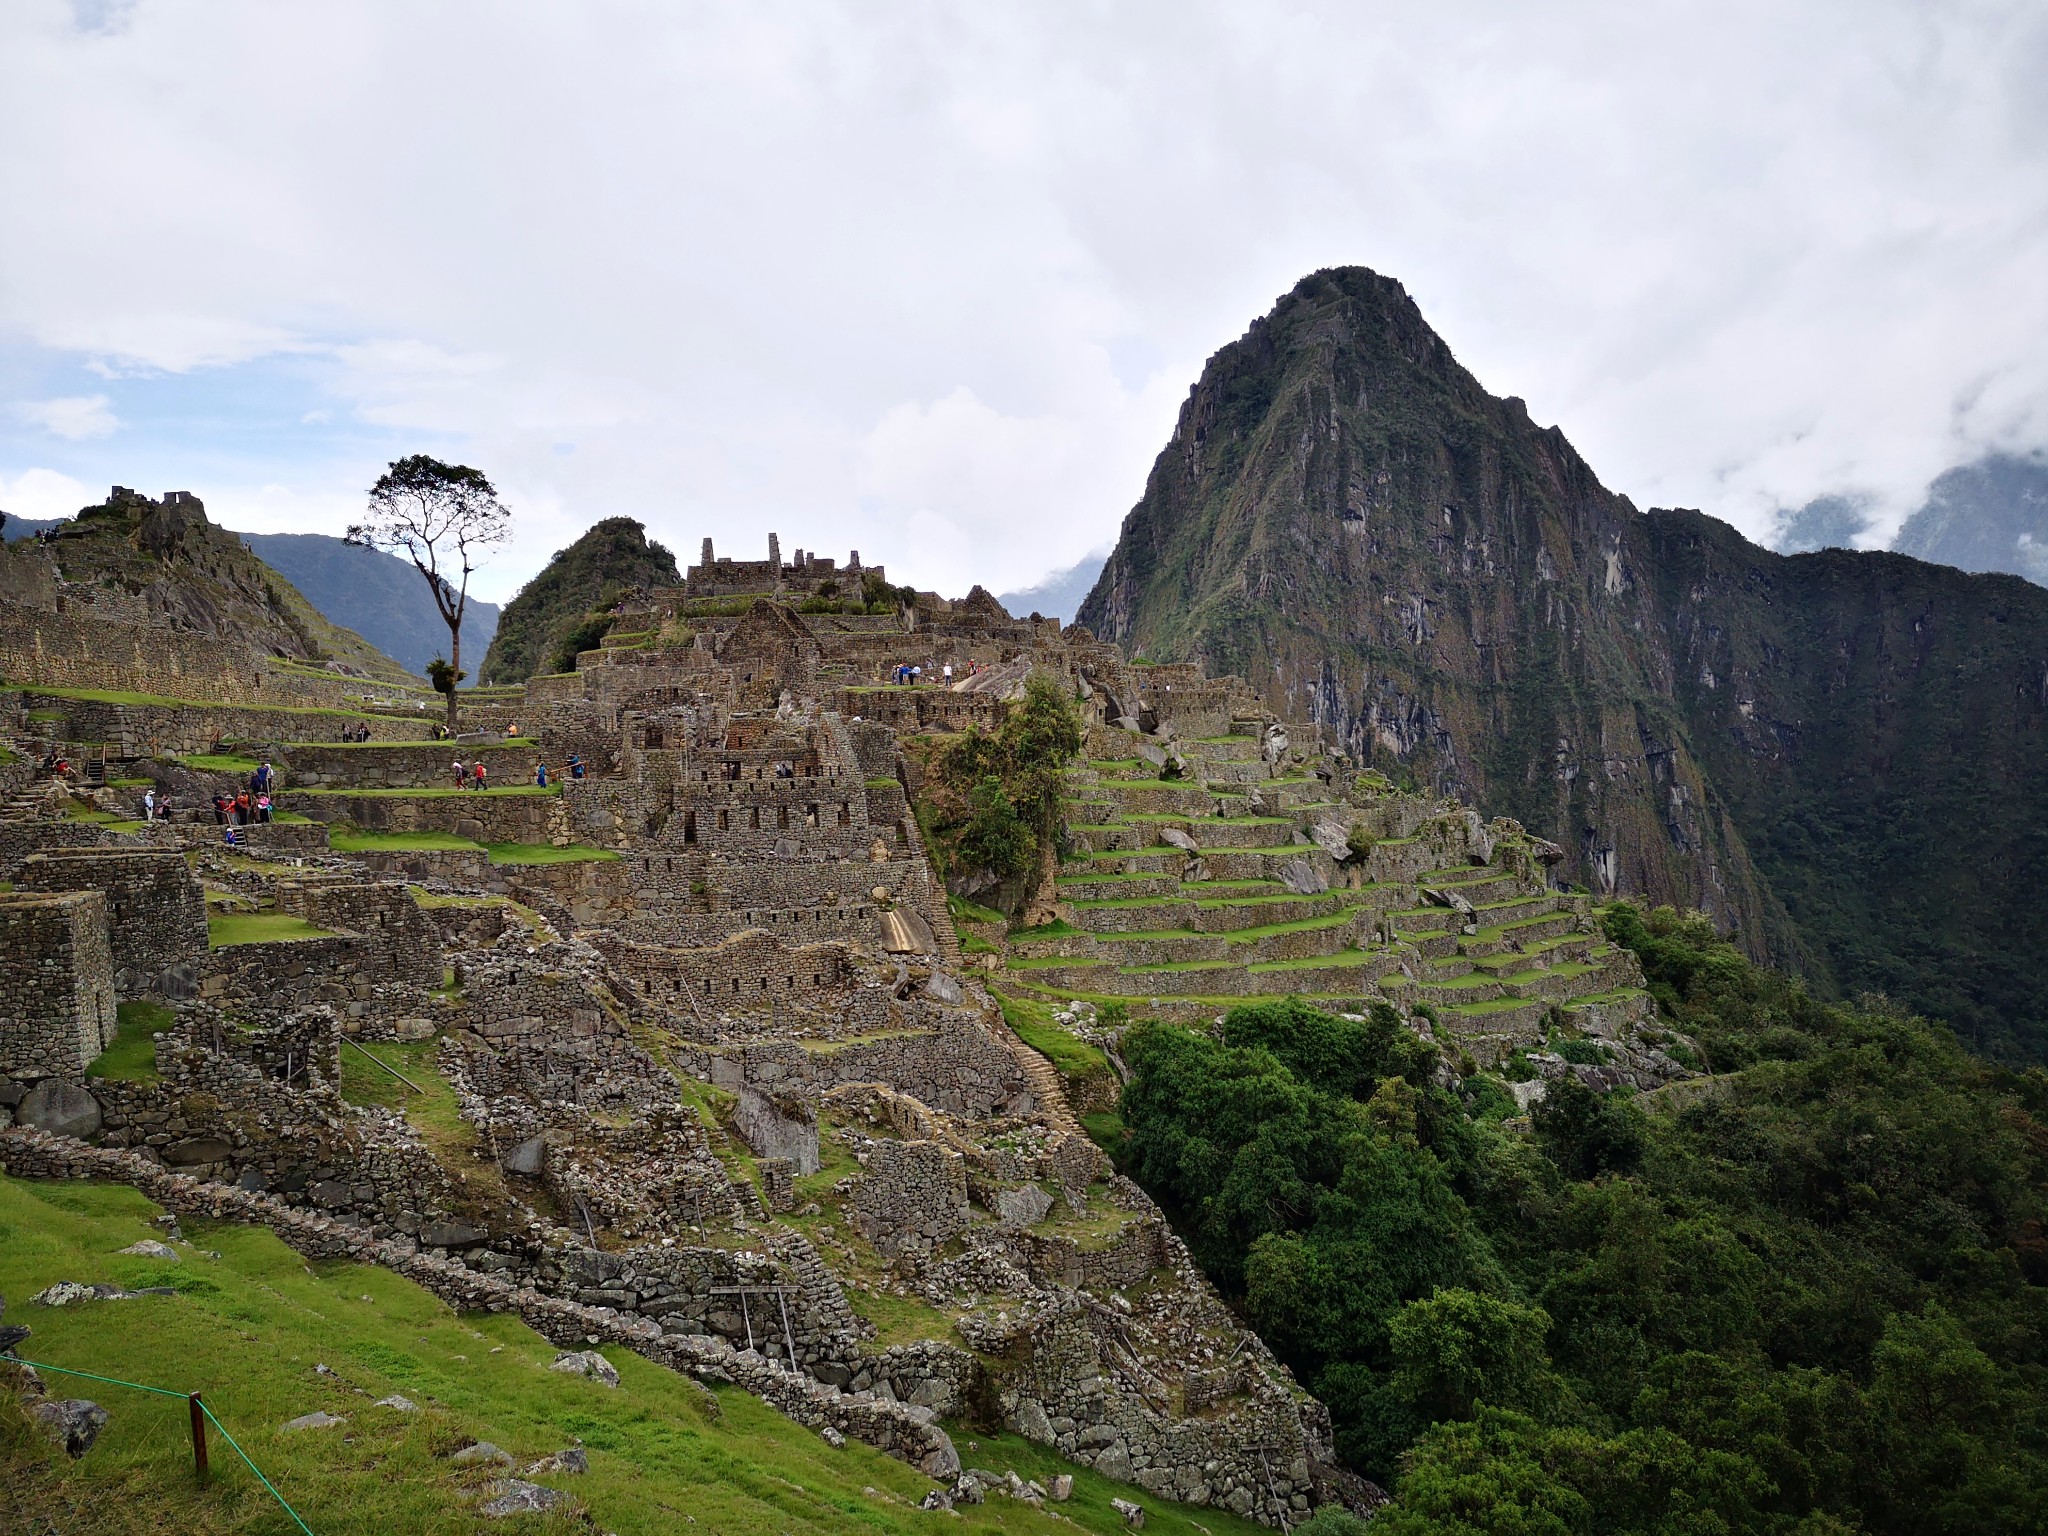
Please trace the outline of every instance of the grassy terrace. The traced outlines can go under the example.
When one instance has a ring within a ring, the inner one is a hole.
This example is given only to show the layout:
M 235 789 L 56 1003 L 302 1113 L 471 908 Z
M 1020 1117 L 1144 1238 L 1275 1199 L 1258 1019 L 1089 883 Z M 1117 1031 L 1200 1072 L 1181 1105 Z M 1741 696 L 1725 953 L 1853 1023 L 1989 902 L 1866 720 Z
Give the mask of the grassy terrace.
M 332 930 L 323 929 L 293 914 L 273 912 L 209 914 L 209 948 L 216 949 L 247 944 L 299 941 L 334 936 Z
M 614 851 L 587 845 L 501 842 L 486 845 L 446 832 L 430 830 L 399 832 L 344 830 L 330 833 L 330 847 L 339 852 L 406 852 L 471 851 L 487 853 L 492 865 L 513 866 L 615 861 L 620 856 Z
M 177 1295 L 37 1311 L 29 1357 L 130 1381 L 204 1393 L 209 1404 L 319 1536 L 455 1536 L 479 1529 L 474 1492 L 501 1472 L 450 1467 L 445 1453 L 474 1439 L 506 1446 L 522 1463 L 580 1439 L 590 1455 L 588 1475 L 548 1480 L 588 1507 L 590 1518 L 506 1520 L 508 1532 L 700 1530 L 742 1536 L 928 1533 L 939 1523 L 965 1533 L 1115 1533 L 1123 1528 L 1110 1497 L 1142 1502 L 1151 1532 L 1252 1536 L 1261 1529 L 1213 1509 L 1191 1510 L 1106 1480 L 1012 1436 L 984 1437 L 956 1427 L 963 1459 L 1029 1477 L 1074 1472 L 1074 1500 L 1043 1512 L 1002 1498 L 937 1517 L 914 1508 L 930 1481 L 855 1441 L 838 1450 L 735 1388 L 704 1389 L 623 1349 L 605 1349 L 623 1380 L 618 1390 L 546 1370 L 556 1349 L 506 1315 L 460 1315 L 404 1279 L 372 1266 L 307 1262 L 262 1230 L 192 1221 L 177 1265 L 114 1252 L 148 1235 L 155 1208 L 125 1187 L 0 1181 L 0 1293 L 23 1297 L 60 1279 L 176 1288 Z M 193 1481 L 184 1402 L 76 1382 L 113 1412 L 91 1456 L 73 1464 L 28 1430 L 14 1393 L 0 1394 L 0 1482 L 45 1524 L 97 1536 L 204 1531 L 213 1536 L 263 1536 L 294 1529 L 240 1461 L 216 1441 L 211 1481 Z M 349 1418 L 333 1433 L 279 1433 L 283 1421 L 319 1409 Z M 371 1406 L 394 1391 L 423 1406 L 415 1416 Z

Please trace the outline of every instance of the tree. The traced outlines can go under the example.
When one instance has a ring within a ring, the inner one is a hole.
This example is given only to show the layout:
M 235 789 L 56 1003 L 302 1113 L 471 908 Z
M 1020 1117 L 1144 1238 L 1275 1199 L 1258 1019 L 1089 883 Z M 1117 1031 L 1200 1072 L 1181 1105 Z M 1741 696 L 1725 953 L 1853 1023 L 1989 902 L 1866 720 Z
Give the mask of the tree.
M 450 633 L 450 653 L 445 666 L 448 727 L 457 729 L 457 684 L 464 675 L 460 666 L 460 630 L 466 607 L 468 581 L 483 554 L 505 542 L 510 530 L 510 511 L 499 502 L 494 486 L 480 470 L 446 463 L 425 455 L 414 455 L 391 463 L 369 492 L 368 516 L 345 533 L 349 543 L 406 555 L 427 582 L 438 610 Z

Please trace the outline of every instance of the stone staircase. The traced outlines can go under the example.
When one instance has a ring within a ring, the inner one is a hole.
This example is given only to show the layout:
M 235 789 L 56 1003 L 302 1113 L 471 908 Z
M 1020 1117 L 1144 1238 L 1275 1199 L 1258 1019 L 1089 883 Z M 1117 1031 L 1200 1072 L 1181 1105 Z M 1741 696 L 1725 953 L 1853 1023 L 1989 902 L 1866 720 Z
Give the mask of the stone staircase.
M 1642 1018 L 1651 1005 L 1633 957 L 1604 940 L 1587 897 L 1547 889 L 1514 833 L 1491 833 L 1455 805 L 1387 792 L 1348 800 L 1325 778 L 1276 776 L 1250 734 L 1177 744 L 1187 771 L 1166 780 L 1143 758 L 1091 760 L 1070 770 L 1066 805 L 1070 855 L 1058 873 L 1059 924 L 1010 936 L 1004 983 L 1030 996 L 1113 1002 L 1171 1018 L 1207 1018 L 1248 998 L 1299 995 L 1334 1011 L 1358 1011 L 1379 1000 L 1430 1013 L 1485 1060 L 1542 1035 L 1558 1008 L 1569 1026 L 1588 1008 Z M 1364 859 L 1335 857 L 1310 836 L 1316 822 L 1383 830 Z

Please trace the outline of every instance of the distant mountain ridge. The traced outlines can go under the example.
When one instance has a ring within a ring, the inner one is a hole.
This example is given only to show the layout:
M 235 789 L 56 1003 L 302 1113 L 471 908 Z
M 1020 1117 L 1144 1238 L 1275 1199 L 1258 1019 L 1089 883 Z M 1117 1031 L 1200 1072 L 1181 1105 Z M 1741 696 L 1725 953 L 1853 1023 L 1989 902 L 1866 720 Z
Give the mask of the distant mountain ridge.
M 1565 878 L 1709 912 L 1754 954 L 1806 971 L 1817 987 L 1882 991 L 1949 1021 L 1981 1047 L 2048 1056 L 2048 924 L 2024 893 L 2048 885 L 2048 592 L 2010 576 L 1974 576 L 1894 554 L 1775 555 L 1697 511 L 1640 511 L 1605 487 L 1557 428 L 1537 425 L 1519 400 L 1494 398 L 1456 361 L 1399 284 L 1360 268 L 1316 272 L 1207 363 L 1078 621 L 1157 660 L 1189 659 L 1249 678 L 1283 717 L 1314 722 L 1355 756 L 1523 822 L 1566 849 Z
M 1032 587 L 998 594 L 998 600 L 1008 612 L 1021 617 L 1034 612 L 1071 623 L 1082 602 L 1095 583 L 1107 558 L 1106 554 L 1089 555 L 1066 569 L 1052 573 Z
M 407 560 L 323 534 L 243 533 L 237 536 L 263 561 L 291 581 L 329 620 L 367 637 L 410 672 L 422 675 L 430 659 L 447 656 L 449 634 L 424 579 Z M 501 607 L 472 597 L 467 604 L 462 632 L 464 657 L 482 657 L 496 633 Z

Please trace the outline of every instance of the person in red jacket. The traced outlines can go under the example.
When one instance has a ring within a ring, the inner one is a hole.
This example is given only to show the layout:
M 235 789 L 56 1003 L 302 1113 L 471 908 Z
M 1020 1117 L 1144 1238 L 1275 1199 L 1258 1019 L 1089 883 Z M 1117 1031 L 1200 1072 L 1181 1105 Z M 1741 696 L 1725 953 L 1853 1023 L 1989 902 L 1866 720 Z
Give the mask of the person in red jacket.
M 486 767 L 484 761 L 480 758 L 474 762 L 473 771 L 473 787 L 480 792 L 486 788 Z

